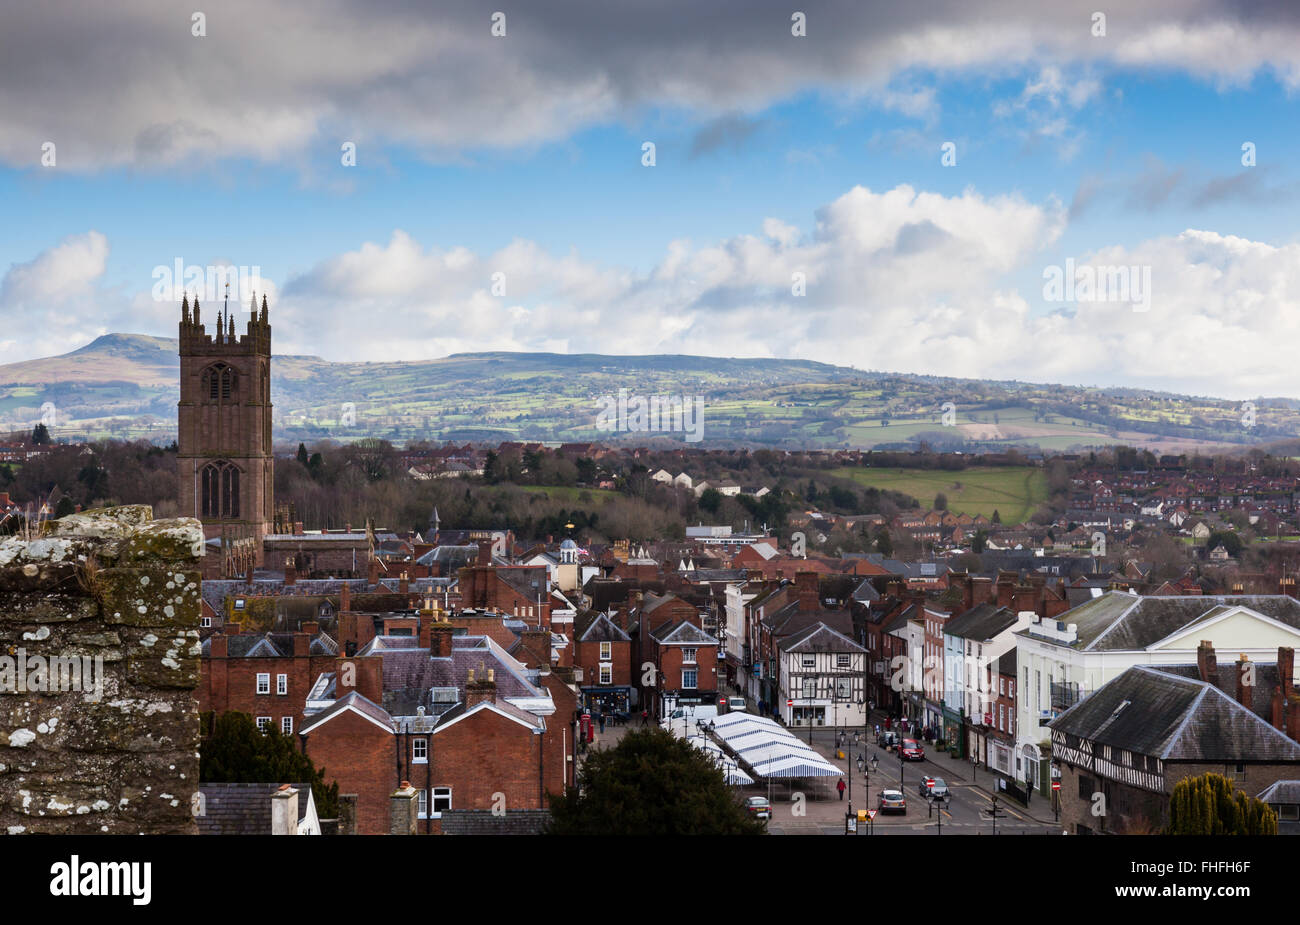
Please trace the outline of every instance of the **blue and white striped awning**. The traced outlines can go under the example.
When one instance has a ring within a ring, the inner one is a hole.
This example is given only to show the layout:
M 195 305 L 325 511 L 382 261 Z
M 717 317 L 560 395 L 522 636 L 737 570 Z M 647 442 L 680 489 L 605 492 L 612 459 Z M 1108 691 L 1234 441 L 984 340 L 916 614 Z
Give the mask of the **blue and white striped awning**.
M 714 724 L 714 733 L 730 751 L 762 777 L 769 778 L 824 777 L 845 773 L 788 730 L 771 720 L 745 713 L 732 713 L 718 718 Z

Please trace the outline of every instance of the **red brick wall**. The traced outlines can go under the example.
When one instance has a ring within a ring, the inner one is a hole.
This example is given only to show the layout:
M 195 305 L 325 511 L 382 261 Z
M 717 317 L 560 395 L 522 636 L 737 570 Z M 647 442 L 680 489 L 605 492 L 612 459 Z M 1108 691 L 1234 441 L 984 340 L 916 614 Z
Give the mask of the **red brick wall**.
M 222 658 L 204 657 L 201 664 L 198 697 L 200 711 L 226 712 L 231 711 L 244 712 L 254 716 L 272 716 L 276 731 L 281 729 L 281 717 L 288 716 L 294 719 L 294 732 L 299 729 L 308 691 L 320 673 L 333 670 L 336 661 L 331 656 L 297 656 L 281 658 Z M 267 672 L 270 676 L 270 694 L 256 694 L 256 675 Z M 277 675 L 288 674 L 288 694 L 277 695 Z
M 717 654 L 715 646 L 696 646 L 696 665 L 684 665 L 682 659 L 682 650 L 685 646 L 669 645 L 658 647 L 658 666 L 664 677 L 663 690 L 677 691 L 682 689 L 682 669 L 694 667 L 697 671 L 697 685 L 695 689 L 702 692 L 717 690 Z
M 348 712 L 334 718 L 308 735 L 306 744 L 307 752 L 319 770 L 323 768 L 326 782 L 338 781 L 340 794 L 357 793 L 357 822 L 359 834 L 387 834 L 389 827 L 389 798 L 398 785 L 394 735 L 354 713 Z
M 628 686 L 633 685 L 633 655 L 631 642 L 611 642 L 612 662 L 612 679 L 608 685 L 602 685 L 600 681 L 600 642 L 575 643 L 575 665 L 583 669 L 583 686 Z
M 535 734 L 511 719 L 488 710 L 480 711 L 451 725 L 431 737 L 431 785 L 452 787 L 452 806 L 456 809 L 491 810 L 495 793 L 504 794 L 506 811 L 543 808 L 541 792 L 547 782 L 539 780 L 539 767 L 542 760 L 543 736 Z M 559 785 L 558 775 L 551 783 L 553 788 Z M 556 757 L 551 763 L 563 768 Z

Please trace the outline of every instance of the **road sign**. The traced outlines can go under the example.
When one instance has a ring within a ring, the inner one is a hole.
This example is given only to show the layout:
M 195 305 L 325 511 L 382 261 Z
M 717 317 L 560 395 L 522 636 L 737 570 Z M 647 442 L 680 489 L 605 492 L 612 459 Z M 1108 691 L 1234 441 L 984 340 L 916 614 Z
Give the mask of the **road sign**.
M 787 707 L 792 707 L 793 703 L 793 699 L 787 699 Z
M 877 810 L 867 810 L 866 812 L 869 820 L 874 820 L 875 815 L 877 814 Z
M 928 778 L 924 781 L 928 789 L 933 789 L 935 785 L 935 782 L 933 778 Z
M 1060 781 L 1052 781 L 1051 788 L 1055 791 L 1060 791 L 1061 787 Z

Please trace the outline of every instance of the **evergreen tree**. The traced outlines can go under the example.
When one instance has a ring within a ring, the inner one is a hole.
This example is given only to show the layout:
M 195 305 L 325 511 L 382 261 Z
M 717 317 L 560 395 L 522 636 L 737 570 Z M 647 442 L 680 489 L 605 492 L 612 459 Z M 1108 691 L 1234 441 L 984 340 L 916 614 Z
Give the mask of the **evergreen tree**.
M 593 750 L 580 771 L 579 788 L 572 788 L 562 797 L 552 797 L 550 835 L 716 835 L 761 834 L 766 830 L 762 821 L 751 817 L 718 768 L 703 751 L 659 728 L 629 731 L 614 748 Z
M 215 714 L 207 711 L 201 715 L 200 782 L 280 784 L 310 782 L 319 817 L 334 818 L 338 813 L 338 783 L 325 784 L 324 768 L 317 770 L 310 758 L 297 749 L 293 737 L 272 729 L 264 733 L 259 730 L 251 715 L 238 712 Z
M 1176 784 L 1171 795 L 1168 835 L 1277 835 L 1277 815 L 1268 805 L 1238 789 L 1223 775 L 1208 773 L 1198 777 L 1186 778 Z

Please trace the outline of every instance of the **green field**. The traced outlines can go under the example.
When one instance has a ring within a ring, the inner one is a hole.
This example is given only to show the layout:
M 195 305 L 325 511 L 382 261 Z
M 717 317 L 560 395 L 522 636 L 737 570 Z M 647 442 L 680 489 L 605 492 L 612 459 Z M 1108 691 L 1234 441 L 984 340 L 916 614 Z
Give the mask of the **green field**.
M 958 471 L 845 467 L 831 471 L 831 475 L 851 479 L 860 485 L 901 492 L 915 498 L 923 509 L 930 509 L 938 492 L 947 495 L 949 509 L 955 512 L 989 516 L 996 510 L 1003 524 L 1013 524 L 1025 521 L 1048 495 L 1046 473 L 1042 469 L 1019 467 L 974 467 Z

